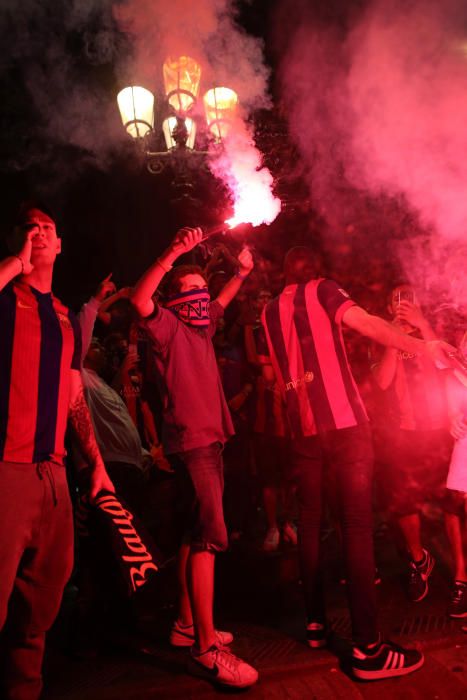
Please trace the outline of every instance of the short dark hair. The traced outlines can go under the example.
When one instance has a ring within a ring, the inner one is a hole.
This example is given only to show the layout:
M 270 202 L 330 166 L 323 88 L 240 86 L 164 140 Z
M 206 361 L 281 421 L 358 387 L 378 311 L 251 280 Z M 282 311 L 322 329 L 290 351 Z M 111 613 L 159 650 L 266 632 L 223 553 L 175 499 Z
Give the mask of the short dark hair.
M 181 284 L 181 280 L 186 276 L 190 274 L 197 274 L 201 276 L 208 285 L 203 269 L 199 266 L 186 264 L 187 265 L 180 265 L 171 270 L 166 279 L 164 285 L 164 296 L 169 297 L 180 292 Z
M 9 221 L 8 228 L 5 232 L 4 236 L 6 247 L 10 253 L 18 254 L 24 242 L 23 238 L 24 234 L 24 226 L 27 221 L 29 212 L 33 210 L 37 210 L 48 216 L 56 224 L 56 219 L 50 207 L 44 202 L 38 199 L 28 199 L 22 201 L 14 215 Z
M 44 201 L 37 199 L 29 199 L 22 202 L 21 203 L 16 214 L 15 221 L 15 226 L 20 226 L 25 223 L 28 215 L 32 210 L 37 210 L 47 215 L 52 221 L 56 222 L 56 218 L 50 206 Z
M 286 254 L 284 261 L 284 273 L 287 280 L 300 283 L 305 282 L 312 278 L 317 270 L 317 260 L 315 254 L 311 248 L 306 246 L 297 246 L 290 249 Z

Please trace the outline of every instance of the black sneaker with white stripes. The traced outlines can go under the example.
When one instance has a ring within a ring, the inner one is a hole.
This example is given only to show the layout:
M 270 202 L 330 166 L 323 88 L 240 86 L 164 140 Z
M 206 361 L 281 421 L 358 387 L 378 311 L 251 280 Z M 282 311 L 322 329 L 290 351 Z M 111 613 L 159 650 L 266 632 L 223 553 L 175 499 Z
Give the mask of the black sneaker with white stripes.
M 422 653 L 415 649 L 406 649 L 394 644 L 391 642 L 382 642 L 378 646 L 371 650 L 354 647 L 352 658 L 352 670 L 355 677 L 364 680 L 378 680 L 410 674 L 420 668 L 424 662 L 424 657 Z

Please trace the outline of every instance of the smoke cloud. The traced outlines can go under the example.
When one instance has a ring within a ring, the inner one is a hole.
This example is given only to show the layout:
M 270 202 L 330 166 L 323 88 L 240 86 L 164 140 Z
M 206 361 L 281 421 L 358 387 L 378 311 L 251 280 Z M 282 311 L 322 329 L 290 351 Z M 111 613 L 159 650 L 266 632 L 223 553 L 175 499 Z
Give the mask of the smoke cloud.
M 255 145 L 252 133 L 252 128 L 241 119 L 237 119 L 224 141 L 224 149 L 214 148 L 210 164 L 211 170 L 215 176 L 224 181 L 232 194 L 234 214 L 230 223 L 234 225 L 247 222 L 257 226 L 263 223 L 269 224 L 276 219 L 281 209 L 281 201 L 273 195 L 273 178 L 270 172 L 262 163 L 262 157 Z
M 133 80 L 138 79 L 145 82 L 145 86 L 152 89 L 156 75 L 162 76 L 162 64 L 168 56 L 189 55 L 200 63 L 203 71 L 202 80 L 206 90 L 215 85 L 226 85 L 237 92 L 244 107 L 248 110 L 268 105 L 267 89 L 268 71 L 264 63 L 261 42 L 243 31 L 235 21 L 235 13 L 231 0 L 197 0 L 195 4 L 190 0 L 126 0 L 114 6 L 114 14 L 121 29 L 132 38 L 133 52 L 130 62 L 126 66 L 127 74 L 131 74 Z
M 50 163 L 52 168 L 61 169 L 58 163 L 52 164 L 56 144 L 77 148 L 76 169 L 83 160 L 90 160 L 104 167 L 110 151 L 121 139 L 112 91 L 108 91 L 102 76 L 105 71 L 112 75 L 112 63 L 116 58 L 123 43 L 112 17 L 110 0 L 72 0 L 50 3 L 45 0 L 23 0 L 19 3 L 8 0 L 0 0 L 0 34 L 4 59 L 0 64 L 0 79 L 4 86 L 7 107 L 10 111 L 5 124 L 11 144 L 8 166 L 20 170 L 39 164 Z
M 202 82 L 204 90 L 214 86 L 230 87 L 238 94 L 240 103 L 240 117 L 232 123 L 230 132 L 225 142 L 225 150 L 211 149 L 209 162 L 212 173 L 230 189 L 237 216 L 243 221 L 265 222 L 270 223 L 280 211 L 280 201 L 272 196 L 272 175 L 262 164 L 262 159 L 247 121 L 253 110 L 270 105 L 267 88 L 268 72 L 264 62 L 261 42 L 243 31 L 236 22 L 233 3 L 229 0 L 199 0 L 194 4 L 189 0 L 126 0 L 123 4 L 115 6 L 115 15 L 123 31 L 133 38 L 134 53 L 129 69 L 132 76 L 138 76 L 144 85 L 152 85 L 155 74 L 168 56 L 175 57 L 186 54 L 199 62 L 202 68 Z
M 332 227 L 346 226 L 350 211 L 343 204 L 342 193 L 349 185 L 358 192 L 368 192 L 375 198 L 393 198 L 395 211 L 400 212 L 401 202 L 412 214 L 412 228 L 420 234 L 408 243 L 399 242 L 398 247 L 402 265 L 417 287 L 450 287 L 451 300 L 459 305 L 466 303 L 466 284 L 449 282 L 453 264 L 451 256 L 456 251 L 455 267 L 465 271 L 467 259 L 465 245 L 467 225 L 467 161 L 464 156 L 467 145 L 467 5 L 461 0 L 408 0 L 373 0 L 358 12 L 349 12 L 341 22 L 322 22 L 309 8 L 309 3 L 299 0 L 293 5 L 297 12 L 281 64 L 280 81 L 283 100 L 288 109 L 291 132 L 303 155 L 314 200 Z M 281 21 L 285 18 L 284 7 L 291 6 L 286 2 L 282 7 Z M 401 237 L 405 231 L 394 230 L 393 235 Z M 400 222 L 396 216 L 392 223 L 396 229 Z M 357 207 L 352 215 L 360 216 Z
M 246 121 L 255 109 L 269 106 L 268 87 L 269 71 L 265 66 L 261 41 L 247 34 L 237 23 L 233 0 L 112 0 L 61 0 L 51 3 L 46 0 L 0 0 L 0 34 L 5 61 L 0 66 L 0 80 L 9 87 L 11 109 L 8 126 L 11 144 L 8 167 L 23 170 L 35 165 L 49 165 L 49 174 L 56 170 L 62 180 L 71 175 L 55 158 L 55 145 L 68 147 L 75 156 L 74 175 L 84 162 L 106 169 L 109 165 L 115 148 L 128 140 L 120 122 L 115 98 L 119 89 L 129 84 L 141 84 L 156 93 L 156 110 L 162 105 L 162 65 L 167 57 L 191 56 L 202 65 L 202 92 L 214 86 L 228 86 L 237 92 L 241 106 L 240 114 Z M 248 130 L 242 124 L 235 139 L 241 150 L 239 157 L 251 164 L 250 181 L 261 164 L 261 157 Z M 233 182 L 233 174 L 246 171 L 224 158 L 218 162 L 213 154 L 212 171 L 227 183 Z M 263 171 L 256 179 L 256 183 L 268 183 L 267 173 Z M 29 120 L 21 119 L 21 112 L 28 114 Z

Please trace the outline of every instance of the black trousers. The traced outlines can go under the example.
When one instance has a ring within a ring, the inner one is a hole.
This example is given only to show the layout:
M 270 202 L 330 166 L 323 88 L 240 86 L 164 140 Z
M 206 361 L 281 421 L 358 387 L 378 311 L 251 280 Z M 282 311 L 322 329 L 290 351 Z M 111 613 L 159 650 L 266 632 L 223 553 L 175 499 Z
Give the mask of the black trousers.
M 371 434 L 368 424 L 328 432 L 323 435 L 300 438 L 292 440 L 292 477 L 296 483 L 299 508 L 299 557 L 308 621 L 325 623 L 325 610 L 320 533 L 323 493 L 323 473 L 325 464 L 334 471 L 335 495 L 341 522 L 347 579 L 347 587 L 354 642 L 359 645 L 371 644 L 378 639 L 374 578 L 375 570 L 373 542 L 372 491 L 373 454 Z

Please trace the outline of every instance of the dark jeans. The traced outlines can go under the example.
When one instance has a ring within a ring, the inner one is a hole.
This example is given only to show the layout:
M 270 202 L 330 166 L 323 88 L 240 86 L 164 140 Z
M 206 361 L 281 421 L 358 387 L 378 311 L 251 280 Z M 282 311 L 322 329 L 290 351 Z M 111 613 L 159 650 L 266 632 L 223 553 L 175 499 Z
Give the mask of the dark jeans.
M 198 551 L 222 551 L 227 549 L 228 545 L 227 531 L 224 519 L 223 504 L 224 481 L 222 451 L 223 447 L 220 441 L 209 445 L 196 448 L 174 455 L 171 460 L 176 472 L 176 477 L 179 490 L 179 500 L 181 523 L 186 541 L 190 542 L 192 549 Z
M 323 590 L 320 531 L 322 514 L 323 468 L 325 464 L 335 471 L 335 485 L 343 538 L 344 557 L 347 576 L 347 587 L 354 642 L 361 645 L 373 643 L 378 637 L 374 580 L 375 572 L 372 519 L 372 481 L 373 453 L 370 429 L 365 425 L 328 432 L 324 435 L 295 439 L 292 443 L 293 477 L 297 485 L 297 494 L 299 506 L 299 555 L 308 621 L 325 622 L 325 607 Z

